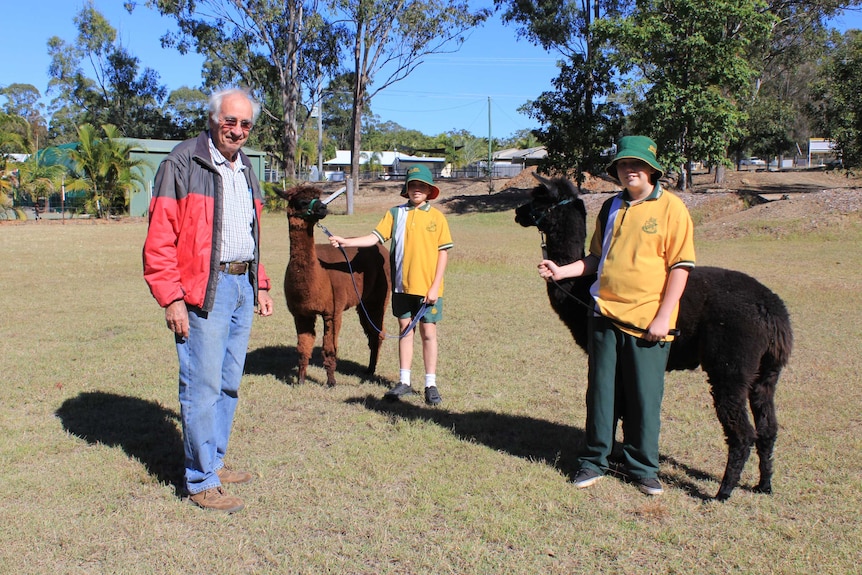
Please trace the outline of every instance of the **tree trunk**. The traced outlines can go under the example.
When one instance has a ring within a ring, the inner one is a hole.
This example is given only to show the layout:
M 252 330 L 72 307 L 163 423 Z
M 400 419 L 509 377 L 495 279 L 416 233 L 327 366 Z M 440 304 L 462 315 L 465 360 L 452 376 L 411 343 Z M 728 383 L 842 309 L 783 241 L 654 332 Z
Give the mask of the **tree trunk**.
M 348 192 L 357 193 L 360 186 L 360 171 L 359 167 L 361 147 L 361 118 L 364 107 L 365 90 L 366 86 L 365 69 L 361 64 L 362 56 L 362 30 L 358 29 L 354 46 L 354 64 L 353 105 L 351 113 L 351 161 L 350 176 L 353 181 L 353 186 L 348 188 Z M 348 198 L 348 203 L 352 205 L 352 198 Z
M 722 184 L 725 182 L 726 172 L 726 167 L 719 163 L 716 167 L 715 174 L 714 183 L 718 184 Z

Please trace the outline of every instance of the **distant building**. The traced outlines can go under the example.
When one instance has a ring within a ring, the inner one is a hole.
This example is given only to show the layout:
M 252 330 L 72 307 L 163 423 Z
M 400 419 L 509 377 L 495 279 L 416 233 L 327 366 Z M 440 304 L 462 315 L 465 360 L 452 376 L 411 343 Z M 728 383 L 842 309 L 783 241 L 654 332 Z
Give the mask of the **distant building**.
M 362 177 L 377 179 L 394 179 L 403 178 L 408 168 L 413 165 L 424 165 L 430 169 L 435 178 L 445 177 L 446 159 L 441 157 L 420 157 L 396 151 L 387 151 L 377 152 L 361 151 L 359 161 Z M 347 150 L 337 150 L 335 158 L 323 162 L 324 170 L 324 179 L 331 181 L 342 181 L 349 172 L 351 165 L 351 152 Z M 370 169 L 371 164 L 374 168 Z

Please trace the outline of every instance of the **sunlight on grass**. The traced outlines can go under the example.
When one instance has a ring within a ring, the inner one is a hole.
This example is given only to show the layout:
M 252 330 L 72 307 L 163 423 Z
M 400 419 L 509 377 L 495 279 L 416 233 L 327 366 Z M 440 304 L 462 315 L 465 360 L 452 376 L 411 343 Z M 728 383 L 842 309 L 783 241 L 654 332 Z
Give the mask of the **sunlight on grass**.
M 327 389 L 319 352 L 315 352 L 306 385 L 295 385 L 295 329 L 284 302 L 282 279 L 289 255 L 284 215 L 265 215 L 263 257 L 274 283 L 275 316 L 256 318 L 229 457 L 231 464 L 257 472 L 255 483 L 231 489 L 246 501 L 246 510 L 231 517 L 204 513 L 183 501 L 178 492 L 181 451 L 174 347 L 162 315 L 141 278 L 141 248 L 146 230 L 145 223 L 0 226 L 0 243 L 10 262 L 0 268 L 5 298 L 0 333 L 0 366 L 6 391 L 0 412 L 0 456 L 7 492 L 2 508 L 4 543 L 0 556 L 4 571 L 24 573 L 158 573 L 207 572 L 268 573 L 739 573 L 856 572 L 858 564 L 862 424 L 858 378 L 862 353 L 862 224 L 849 220 L 839 231 L 796 228 L 776 239 L 770 232 L 698 243 L 698 264 L 735 268 L 755 276 L 785 299 L 794 323 L 796 347 L 776 390 L 779 422 L 774 496 L 755 495 L 756 457 L 750 460 L 732 500 L 722 505 L 705 499 L 716 491 L 727 452 L 702 371 L 668 375 L 661 436 L 663 498 L 647 499 L 619 477 L 608 477 L 589 490 L 578 491 L 569 484 L 583 432 L 587 358 L 549 307 L 544 284 L 534 271 L 541 256 L 538 234 L 514 224 L 512 210 L 449 216 L 455 243 L 446 280 L 444 321 L 439 325 L 441 407 L 429 409 L 418 396 L 393 404 L 380 399 L 397 375 L 397 341 L 385 341 L 377 378 L 364 377 L 368 351 L 353 310 L 346 314 L 338 351 L 338 387 Z M 339 235 L 368 234 L 381 215 L 329 216 L 323 224 Z M 420 387 L 421 351 L 416 341 L 413 386 Z

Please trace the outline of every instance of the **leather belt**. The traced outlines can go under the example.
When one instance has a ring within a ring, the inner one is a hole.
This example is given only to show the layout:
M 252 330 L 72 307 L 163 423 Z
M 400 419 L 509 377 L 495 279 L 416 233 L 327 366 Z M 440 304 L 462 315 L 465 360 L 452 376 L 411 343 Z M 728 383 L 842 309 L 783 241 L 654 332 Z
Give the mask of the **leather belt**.
M 249 262 L 227 262 L 219 264 L 219 270 L 226 273 L 233 275 L 242 275 L 247 273 L 249 266 Z

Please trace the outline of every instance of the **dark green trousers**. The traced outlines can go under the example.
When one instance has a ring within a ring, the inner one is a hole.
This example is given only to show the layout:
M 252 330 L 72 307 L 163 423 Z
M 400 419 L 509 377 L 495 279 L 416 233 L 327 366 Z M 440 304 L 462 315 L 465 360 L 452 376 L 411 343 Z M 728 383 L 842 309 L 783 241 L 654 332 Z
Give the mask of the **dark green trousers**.
M 589 349 L 589 372 L 586 396 L 586 445 L 579 458 L 581 466 L 604 474 L 608 467 L 608 461 L 613 445 L 617 419 L 622 418 L 624 461 L 630 476 L 635 479 L 656 477 L 659 469 L 658 446 L 665 371 L 671 342 L 649 342 L 621 331 L 608 318 L 591 318 Z

